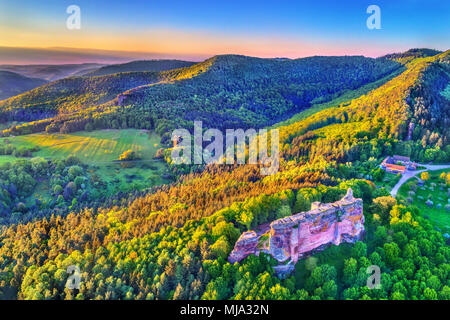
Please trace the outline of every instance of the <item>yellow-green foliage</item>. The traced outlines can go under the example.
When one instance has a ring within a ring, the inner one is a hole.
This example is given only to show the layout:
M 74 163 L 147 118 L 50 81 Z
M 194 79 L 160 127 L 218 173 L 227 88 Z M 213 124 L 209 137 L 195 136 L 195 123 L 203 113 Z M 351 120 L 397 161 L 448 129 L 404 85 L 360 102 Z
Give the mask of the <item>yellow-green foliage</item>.
M 135 160 L 136 158 L 136 152 L 130 149 L 125 151 L 120 155 L 118 160 L 120 161 Z
M 419 80 L 420 76 L 430 64 L 437 61 L 445 55 L 449 56 L 450 50 L 437 56 L 417 59 L 406 65 L 407 70 L 382 86 L 357 99 L 352 100 L 348 106 L 336 107 L 319 112 L 303 121 L 284 127 L 280 127 L 280 137 L 281 141 L 289 141 L 289 138 L 304 133 L 309 125 L 319 123 L 324 120 L 333 118 L 340 119 L 347 113 L 348 121 L 363 122 L 360 124 L 365 125 L 364 121 L 370 121 L 371 125 L 375 125 L 379 122 L 384 122 L 389 121 L 390 126 L 389 131 L 385 133 L 390 136 L 398 136 L 404 122 L 408 117 L 408 112 L 407 105 L 404 100 L 407 97 L 412 86 Z
M 35 134 L 13 137 L 8 138 L 11 144 L 18 147 L 25 146 L 39 146 L 40 150 L 35 154 L 36 156 L 56 158 L 65 158 L 70 155 L 75 156 L 85 162 L 101 162 L 117 160 L 121 154 L 127 150 L 137 152 L 146 160 L 151 160 L 155 155 L 160 142 L 159 136 L 153 133 L 149 135 L 148 131 L 140 130 L 129 129 L 125 130 L 102 130 L 91 132 L 81 132 L 70 134 Z
M 209 70 L 214 63 L 218 57 L 213 57 L 201 63 L 196 64 L 192 66 L 173 70 L 162 72 L 162 78 L 166 81 L 176 81 L 181 80 L 190 79 L 199 75 Z
M 406 64 L 406 70 L 395 78 L 369 93 L 351 101 L 347 106 L 343 104 L 339 106 L 320 111 L 302 121 L 285 126 L 279 127 L 281 148 L 285 154 L 294 155 L 295 147 L 304 140 L 314 139 L 314 143 L 308 144 L 309 159 L 313 158 L 315 154 L 320 160 L 320 155 L 334 153 L 341 149 L 349 150 L 358 141 L 367 141 L 372 138 L 381 139 L 401 139 L 405 134 L 410 116 L 410 109 L 406 101 L 412 88 L 419 83 L 425 70 L 432 64 L 448 58 L 450 51 L 440 54 L 432 57 L 418 58 Z M 302 140 L 305 134 L 310 135 Z

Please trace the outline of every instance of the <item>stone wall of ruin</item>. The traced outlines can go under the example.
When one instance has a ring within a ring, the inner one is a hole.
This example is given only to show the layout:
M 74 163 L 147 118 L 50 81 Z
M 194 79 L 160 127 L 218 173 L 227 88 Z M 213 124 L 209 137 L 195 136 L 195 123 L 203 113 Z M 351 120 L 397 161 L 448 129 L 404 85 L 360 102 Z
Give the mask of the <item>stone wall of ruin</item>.
M 344 242 L 354 243 L 364 235 L 364 220 L 362 199 L 354 198 L 352 190 L 348 189 L 346 196 L 334 203 L 323 204 L 319 203 L 313 203 L 311 210 L 280 219 L 271 223 L 268 233 L 258 235 L 255 231 L 244 232 L 238 240 L 229 258 L 230 263 L 238 262 L 251 254 L 257 255 L 261 252 L 268 253 L 281 263 L 295 264 L 299 260 L 330 244 L 338 245 Z

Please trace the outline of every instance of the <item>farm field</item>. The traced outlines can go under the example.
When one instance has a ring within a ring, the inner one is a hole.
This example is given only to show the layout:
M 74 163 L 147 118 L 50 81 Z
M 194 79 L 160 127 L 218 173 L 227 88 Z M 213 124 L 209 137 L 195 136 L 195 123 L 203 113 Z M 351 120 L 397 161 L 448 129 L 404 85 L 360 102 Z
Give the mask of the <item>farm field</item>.
M 417 178 L 411 178 L 410 180 L 400 187 L 397 197 L 397 200 L 407 203 L 409 196 L 412 200 L 412 205 L 418 207 L 424 217 L 428 219 L 432 222 L 444 233 L 450 233 L 450 212 L 446 210 L 445 206 L 449 203 L 448 190 L 449 187 L 439 178 L 443 171 L 449 174 L 450 170 L 446 169 L 444 170 L 428 171 L 430 178 L 424 182 L 424 186 L 417 186 Z M 434 203 L 431 207 L 425 203 L 429 199 Z

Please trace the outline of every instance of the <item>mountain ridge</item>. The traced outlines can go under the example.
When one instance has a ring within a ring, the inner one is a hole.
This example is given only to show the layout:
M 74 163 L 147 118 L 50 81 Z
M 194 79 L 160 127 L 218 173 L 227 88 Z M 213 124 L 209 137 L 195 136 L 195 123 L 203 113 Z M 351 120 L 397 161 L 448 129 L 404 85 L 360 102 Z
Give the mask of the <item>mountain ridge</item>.
M 196 64 L 196 62 L 194 62 L 179 60 L 159 59 L 157 60 L 138 60 L 120 64 L 116 64 L 104 66 L 97 69 L 93 71 L 83 74 L 83 76 L 100 76 L 112 74 L 122 72 L 155 72 L 166 71 L 190 66 Z
M 124 72 L 111 75 L 91 77 L 72 77 L 60 80 L 0 103 L 0 111 L 11 120 L 38 120 L 49 116 L 73 112 L 105 104 L 120 106 L 133 105 L 148 112 L 156 111 L 166 113 L 156 116 L 171 122 L 173 127 L 177 122 L 170 120 L 173 110 L 164 111 L 159 105 L 170 105 L 182 103 L 185 110 L 177 117 L 182 117 L 181 123 L 190 123 L 200 109 L 211 108 L 212 112 L 203 112 L 203 117 L 207 121 L 212 118 L 223 119 L 223 125 L 240 126 L 246 127 L 250 125 L 262 126 L 275 116 L 281 119 L 288 112 L 293 112 L 297 109 L 309 107 L 310 101 L 319 96 L 326 100 L 331 95 L 345 89 L 353 89 L 383 77 L 401 67 L 399 63 L 384 59 L 365 58 L 360 56 L 348 57 L 314 57 L 297 60 L 264 59 L 235 55 L 222 55 L 213 57 L 188 67 L 159 72 Z M 198 97 L 197 101 L 191 102 L 192 97 Z M 225 101 L 221 95 L 228 93 Z M 35 117 L 40 111 L 43 116 Z M 118 96 L 122 96 L 119 102 Z
M 48 82 L 44 79 L 36 78 L 32 78 L 24 76 L 14 72 L 0 70 L 0 100 L 6 99 L 15 96 L 39 86 L 43 85 Z
M 0 70 L 9 71 L 17 73 L 27 77 L 40 78 L 49 81 L 53 81 L 61 79 L 78 73 L 82 73 L 93 68 L 98 68 L 105 65 L 94 63 L 85 63 L 81 64 L 58 64 L 54 65 L 50 64 L 17 65 L 0 65 Z

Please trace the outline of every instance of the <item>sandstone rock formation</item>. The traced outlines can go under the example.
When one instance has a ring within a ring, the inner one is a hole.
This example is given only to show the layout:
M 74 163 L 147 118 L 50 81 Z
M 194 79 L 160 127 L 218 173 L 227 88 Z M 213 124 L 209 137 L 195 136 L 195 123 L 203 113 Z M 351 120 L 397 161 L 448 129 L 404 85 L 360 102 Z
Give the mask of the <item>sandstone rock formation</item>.
M 270 225 L 270 230 L 258 234 L 254 231 L 244 232 L 237 241 L 228 259 L 231 263 L 238 262 L 251 254 L 259 255 L 260 252 L 268 253 L 280 262 L 279 271 L 293 270 L 293 266 L 298 260 L 308 256 L 332 244 L 338 245 L 343 242 L 353 243 L 360 239 L 364 233 L 364 226 L 363 203 L 362 199 L 354 198 L 352 189 L 348 189 L 347 194 L 340 200 L 334 203 L 325 204 L 317 202 L 313 203 L 310 211 L 300 213 L 274 221 Z
M 232 264 L 237 261 L 240 261 L 246 257 L 251 254 L 255 254 L 257 251 L 257 247 L 259 236 L 253 231 L 249 231 L 243 233 L 240 237 L 236 243 L 234 249 L 230 255 L 229 260 Z

